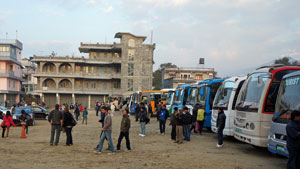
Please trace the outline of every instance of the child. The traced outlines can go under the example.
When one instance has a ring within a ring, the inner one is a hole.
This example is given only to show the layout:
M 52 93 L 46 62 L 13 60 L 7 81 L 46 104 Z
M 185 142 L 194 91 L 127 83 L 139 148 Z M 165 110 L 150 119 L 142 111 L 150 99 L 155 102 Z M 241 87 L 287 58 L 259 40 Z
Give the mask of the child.
M 85 107 L 83 112 L 82 113 L 83 117 L 82 124 L 84 124 L 84 120 L 87 126 L 87 118 L 88 114 L 87 107 Z

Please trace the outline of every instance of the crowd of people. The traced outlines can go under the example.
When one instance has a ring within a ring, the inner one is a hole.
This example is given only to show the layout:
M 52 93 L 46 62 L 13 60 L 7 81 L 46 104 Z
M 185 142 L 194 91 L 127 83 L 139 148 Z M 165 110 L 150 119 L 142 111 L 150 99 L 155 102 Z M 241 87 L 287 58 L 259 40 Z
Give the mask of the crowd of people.
M 161 103 L 157 104 L 154 115 L 151 104 L 142 103 L 132 106 L 130 111 L 127 104 L 121 104 L 117 106 L 114 103 L 110 104 L 96 102 L 95 106 L 96 116 L 100 116 L 101 130 L 99 143 L 95 149 L 96 154 L 102 153 L 103 145 L 106 139 L 108 142 L 108 148 L 111 152 L 109 154 L 115 154 L 115 148 L 112 139 L 112 113 L 116 110 L 122 110 L 122 117 L 119 137 L 117 142 L 116 151 L 121 150 L 121 142 L 125 136 L 127 152 L 131 150 L 129 134 L 131 123 L 129 115 L 135 113 L 135 121 L 140 123 L 141 132 L 140 132 L 139 136 L 144 137 L 146 136 L 146 124 L 149 123 L 151 116 L 155 115 L 159 125 L 159 130 L 161 135 L 165 135 L 166 125 L 168 118 L 170 118 L 171 134 L 171 139 L 176 143 L 181 144 L 185 141 L 189 142 L 191 139 L 191 132 L 202 134 L 205 118 L 205 109 L 204 105 L 197 104 L 193 107 L 192 114 L 190 113 L 188 108 L 184 107 L 179 109 L 176 107 L 172 110 L 167 110 L 166 105 Z M 82 115 L 82 124 L 87 125 L 88 109 L 80 104 L 76 104 L 68 106 L 67 104 L 59 105 L 55 105 L 55 109 L 51 111 L 48 117 L 48 120 L 51 126 L 50 146 L 58 145 L 61 131 L 66 132 L 66 146 L 73 146 L 72 129 L 77 123 Z M 289 153 L 288 169 L 299 168 L 300 166 L 300 140 L 300 112 L 296 110 L 291 113 L 291 118 L 286 128 L 287 136 L 287 146 Z M 0 111 L 0 121 L 2 129 L 2 138 L 8 137 L 9 133 L 10 127 L 15 125 L 13 121 L 11 112 L 15 111 L 13 106 L 11 111 L 7 111 L 6 114 Z M 219 148 L 223 146 L 223 131 L 225 127 L 226 120 L 226 116 L 222 108 L 219 108 L 218 111 L 217 124 L 216 124 L 218 136 L 217 147 Z M 21 117 L 22 122 L 27 120 L 26 113 L 23 109 Z M 26 125 L 26 133 L 28 133 L 28 125 Z

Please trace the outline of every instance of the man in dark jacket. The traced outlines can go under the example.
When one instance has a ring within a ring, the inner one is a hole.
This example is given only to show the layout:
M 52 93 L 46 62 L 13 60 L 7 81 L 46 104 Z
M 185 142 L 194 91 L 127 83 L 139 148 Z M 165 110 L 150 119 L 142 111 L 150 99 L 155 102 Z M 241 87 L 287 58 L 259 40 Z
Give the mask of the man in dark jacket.
M 174 114 L 176 118 L 176 141 L 174 143 L 182 144 L 183 142 L 183 119 L 182 121 L 183 110 L 181 109 L 180 108 L 179 112 L 175 111 Z
M 176 106 L 174 109 L 174 113 L 171 115 L 170 124 L 168 124 L 172 126 L 171 135 L 171 139 L 175 141 L 176 141 L 176 123 L 177 119 L 176 121 L 176 116 L 178 113 L 178 109 Z
M 130 151 L 131 150 L 129 136 L 129 130 L 131 126 L 130 122 L 130 118 L 128 116 L 129 112 L 128 109 L 125 109 L 123 112 L 123 117 L 121 122 L 120 133 L 118 140 L 117 149 L 118 150 L 120 150 L 121 144 L 121 142 L 123 138 L 124 136 L 126 140 L 126 146 L 128 151 Z
M 226 117 L 222 108 L 219 108 L 218 111 L 217 124 L 216 128 L 217 127 L 218 138 L 218 142 L 217 147 L 219 148 L 223 146 L 223 131 L 225 127 L 226 119 Z
M 291 113 L 291 119 L 288 123 L 286 127 L 287 139 L 287 147 L 289 154 L 289 158 L 287 166 L 287 169 L 299 169 L 300 167 L 300 111 L 299 111 L 296 110 Z
M 145 135 L 146 126 L 145 128 L 146 125 L 147 113 L 145 109 L 145 107 L 141 107 L 140 118 L 141 133 L 141 134 L 138 135 L 143 137 L 147 135 Z
M 186 107 L 184 107 L 183 110 L 182 121 L 183 119 L 183 126 L 184 140 L 189 141 L 190 141 L 190 127 L 192 123 L 192 116 L 189 112 L 189 109 Z
M 140 114 L 141 108 L 138 103 L 137 105 L 136 103 L 135 112 L 136 122 L 138 122 Z
M 168 110 L 166 109 L 166 105 L 163 105 L 163 107 L 158 113 L 159 118 L 160 134 L 165 135 L 165 127 L 166 121 L 169 116 Z
M 198 110 L 200 106 L 201 105 L 197 104 L 193 107 L 193 108 L 192 112 L 193 110 L 192 118 L 192 126 L 190 130 L 190 131 L 194 130 L 194 133 L 197 133 L 196 128 L 197 114 Z
M 56 136 L 55 145 L 57 146 L 59 141 L 61 129 L 63 125 L 63 113 L 59 111 L 59 106 L 57 103 L 55 106 L 55 110 L 51 111 L 48 117 L 48 120 L 51 126 L 51 134 L 50 143 L 51 147 L 53 145 L 54 137 L 54 136 L 56 132 Z

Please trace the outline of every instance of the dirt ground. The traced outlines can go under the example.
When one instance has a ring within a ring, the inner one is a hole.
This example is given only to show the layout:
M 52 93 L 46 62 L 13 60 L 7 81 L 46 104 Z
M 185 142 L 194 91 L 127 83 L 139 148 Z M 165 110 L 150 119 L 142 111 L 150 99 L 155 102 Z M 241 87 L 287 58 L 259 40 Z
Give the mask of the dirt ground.
M 93 150 L 99 141 L 100 129 L 100 125 L 94 111 L 90 111 L 88 118 L 88 125 L 83 125 L 80 123 L 74 127 L 73 134 L 74 146 L 64 146 L 66 139 L 65 133 L 61 133 L 60 142 L 58 146 L 49 146 L 50 130 L 50 126 L 48 122 L 44 120 L 36 121 L 36 126 L 29 128 L 28 139 L 20 139 L 21 127 L 17 127 L 12 129 L 8 138 L 1 139 L 0 144 L 0 168 L 11 169 L 46 169 L 50 168 L 63 169 L 70 169 L 81 168 L 85 169 L 92 168 L 111 168 L 122 169 L 126 168 L 130 169 L 151 168 L 180 169 L 240 169 L 284 169 L 288 160 L 284 158 L 272 156 L 266 149 L 259 149 L 237 141 L 232 138 L 225 138 L 224 147 L 220 149 L 216 148 L 217 137 L 214 133 L 206 132 L 201 136 L 194 134 L 191 135 L 191 141 L 180 145 L 173 143 L 170 138 L 171 127 L 167 125 L 165 137 L 159 134 L 158 123 L 154 118 L 151 119 L 150 124 L 146 125 L 146 137 L 138 137 L 140 129 L 139 123 L 136 123 L 133 116 L 131 116 L 131 125 L 130 136 L 132 152 L 123 152 L 126 148 L 124 139 L 121 147 L 121 151 L 113 155 L 107 155 L 108 150 L 104 150 L 102 154 L 94 154 Z M 112 134 L 114 146 L 116 145 L 119 133 L 121 114 L 115 111 L 113 119 L 113 134 Z M 107 148 L 106 141 L 103 149 Z

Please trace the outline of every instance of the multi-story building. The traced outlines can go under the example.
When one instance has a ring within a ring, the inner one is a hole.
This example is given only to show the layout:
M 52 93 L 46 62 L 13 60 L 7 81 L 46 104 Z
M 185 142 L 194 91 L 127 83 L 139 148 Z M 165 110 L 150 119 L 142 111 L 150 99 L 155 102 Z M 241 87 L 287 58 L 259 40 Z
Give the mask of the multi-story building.
M 1 105 L 10 106 L 20 101 L 20 96 L 23 92 L 21 90 L 22 73 L 21 58 L 22 44 L 21 42 L 17 40 L 13 40 L 3 39 L 4 40 L 0 40 L 0 101 Z
M 64 103 L 78 103 L 89 108 L 94 107 L 95 101 L 107 101 L 108 96 L 113 96 L 117 95 L 125 97 L 138 90 L 150 90 L 152 87 L 153 52 L 155 48 L 155 44 L 143 44 L 146 37 L 142 36 L 138 36 L 128 33 L 116 33 L 114 38 L 120 38 L 120 43 L 106 44 L 95 44 L 81 43 L 79 49 L 80 53 L 89 53 L 89 58 L 64 57 L 48 56 L 49 57 L 34 56 L 32 60 L 37 64 L 37 68 L 35 76 L 38 84 L 36 88 L 35 92 L 39 93 L 42 99 L 48 106 L 52 106 L 57 103 L 61 104 Z
M 27 58 L 23 58 L 21 62 L 23 67 L 23 79 L 25 80 L 22 84 L 22 89 L 24 89 L 25 93 L 28 94 L 32 94 L 33 91 L 35 86 L 37 85 L 37 78 L 32 75 L 34 74 L 36 69 L 36 65 L 32 62 L 31 61 L 31 60 Z
M 213 68 L 204 68 L 196 67 L 192 68 L 183 67 L 179 68 L 168 68 L 162 69 L 162 87 L 165 88 L 175 88 L 178 86 L 185 84 L 190 84 L 205 80 L 205 79 L 214 78 L 214 76 L 215 72 Z

